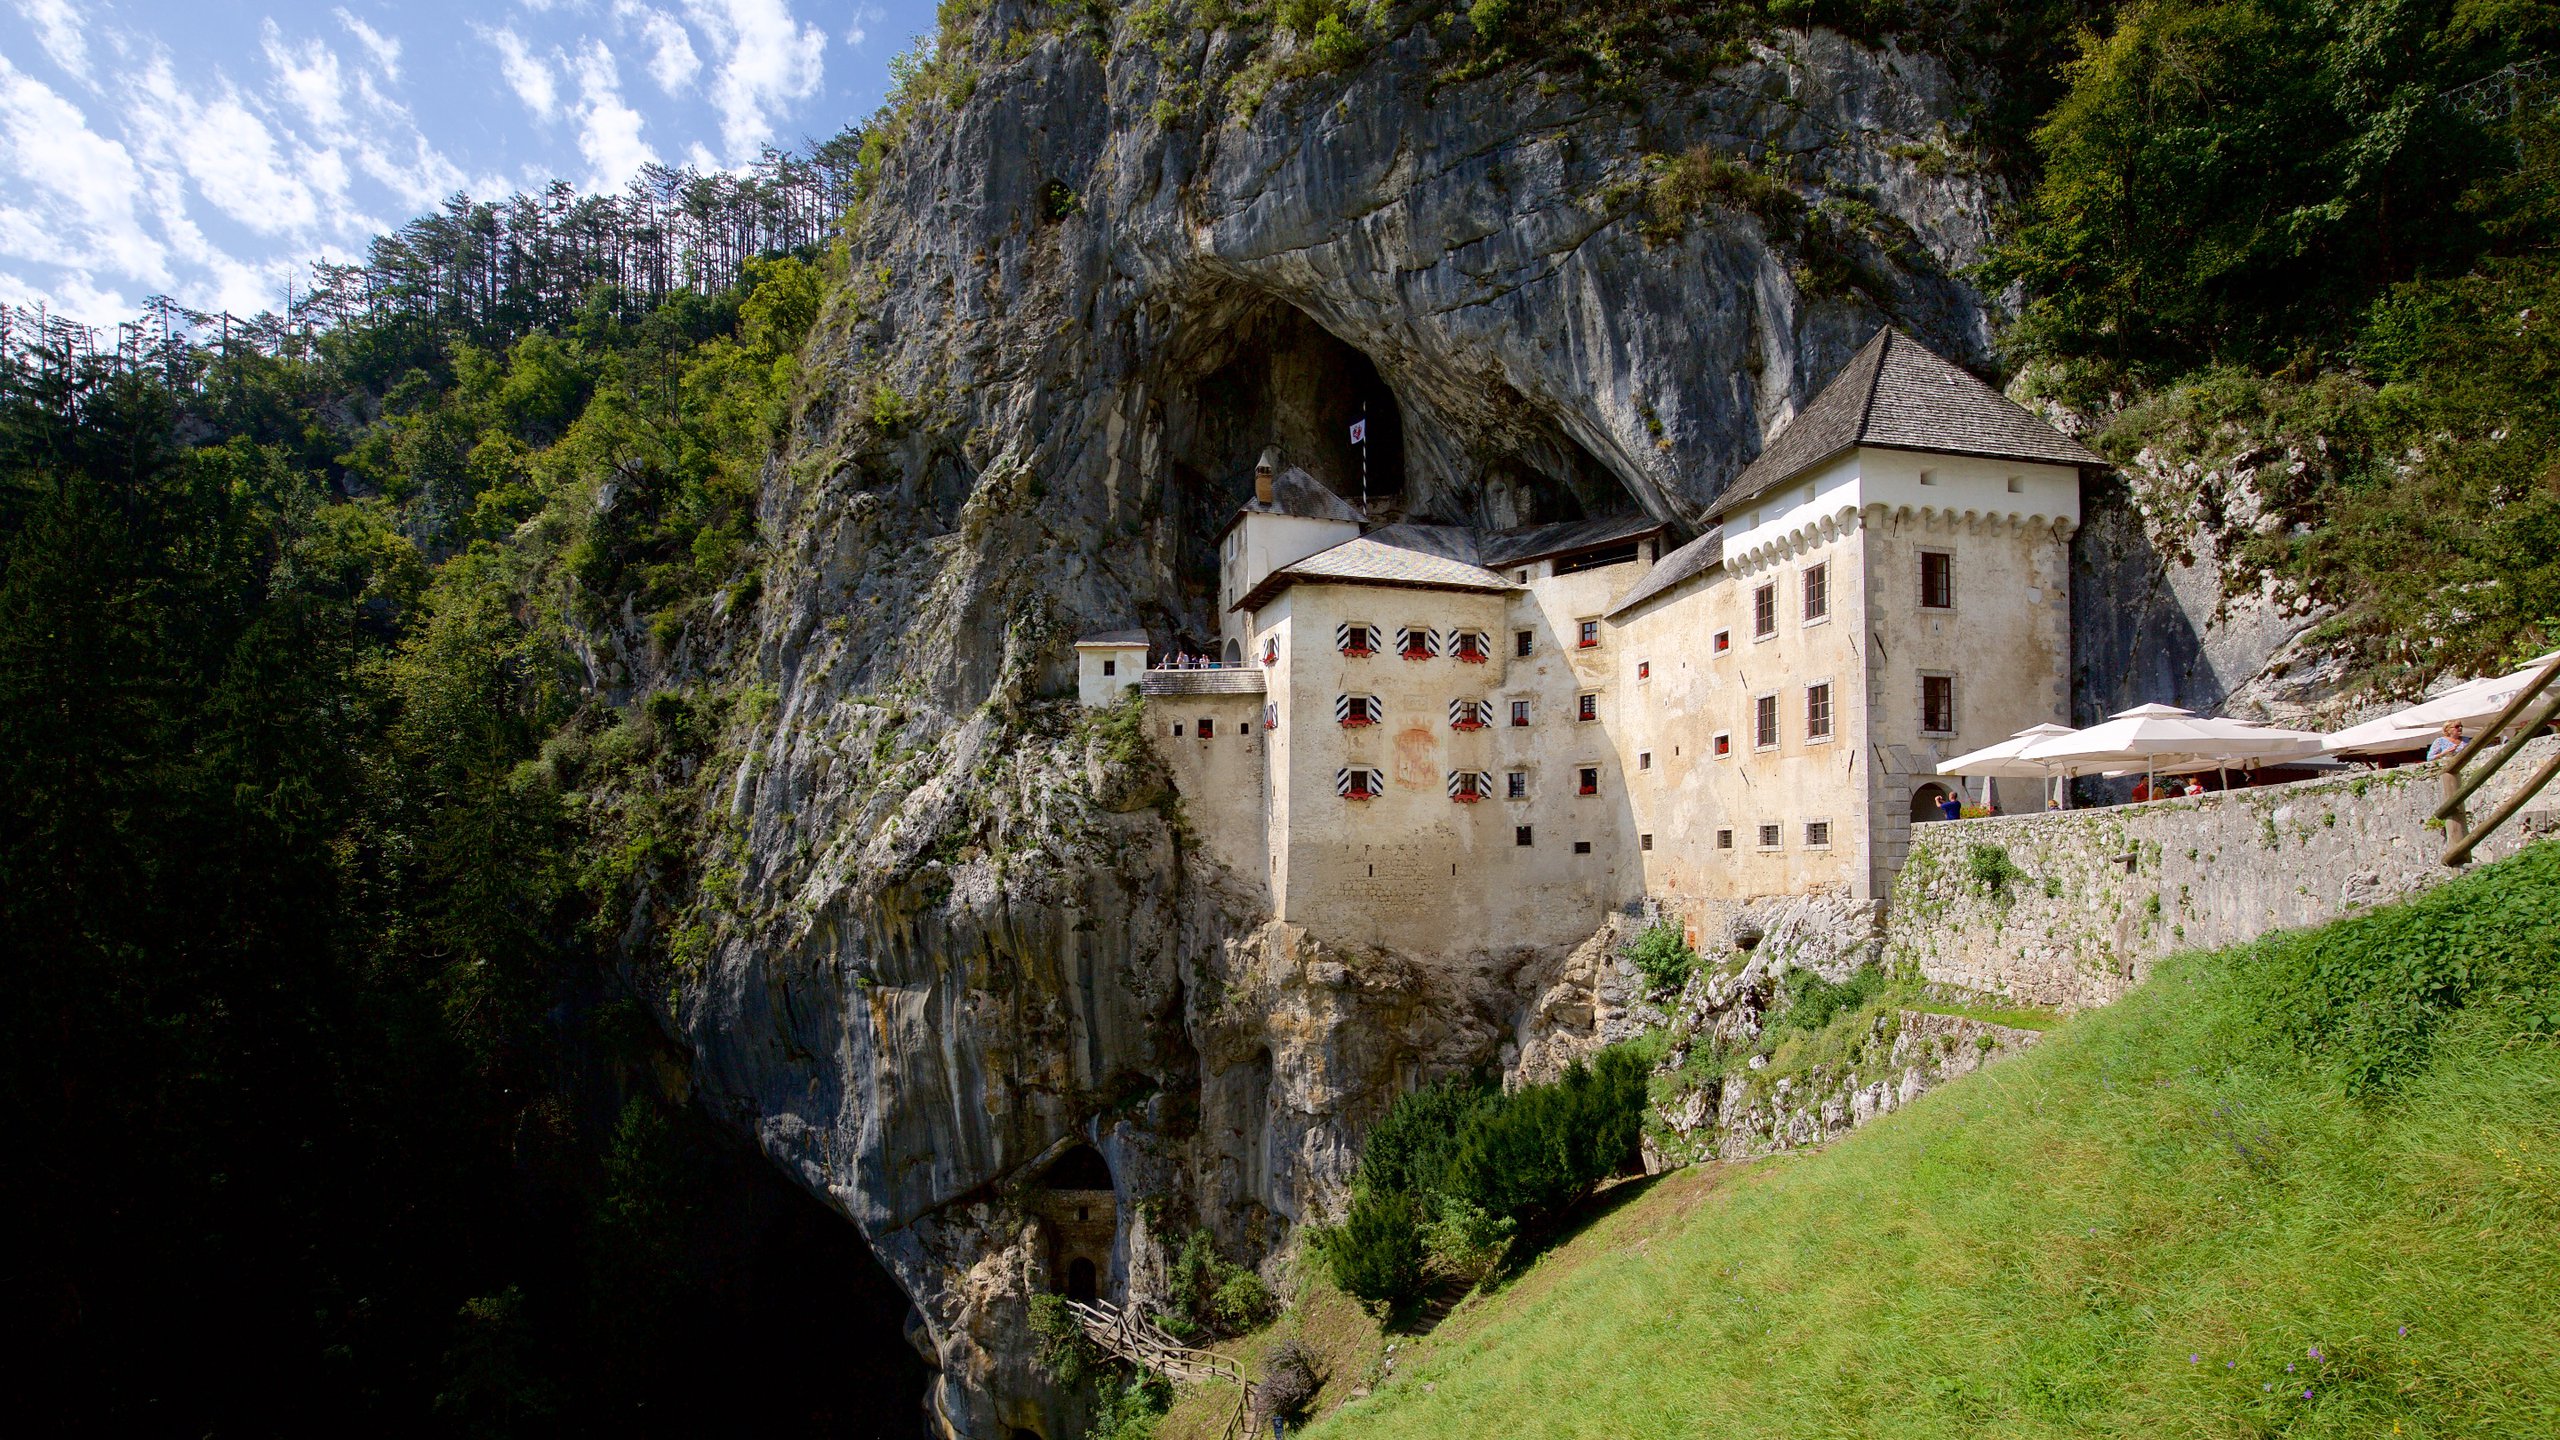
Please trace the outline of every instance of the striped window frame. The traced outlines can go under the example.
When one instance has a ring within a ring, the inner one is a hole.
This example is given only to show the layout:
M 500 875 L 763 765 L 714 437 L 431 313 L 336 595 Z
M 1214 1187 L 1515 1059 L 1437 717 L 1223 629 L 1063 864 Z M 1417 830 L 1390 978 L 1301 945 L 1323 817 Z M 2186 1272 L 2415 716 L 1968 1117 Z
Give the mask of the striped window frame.
M 1375 767 L 1359 766 L 1347 766 L 1337 771 L 1337 794 L 1345 799 L 1360 800 L 1375 798 L 1384 791 L 1384 772 Z

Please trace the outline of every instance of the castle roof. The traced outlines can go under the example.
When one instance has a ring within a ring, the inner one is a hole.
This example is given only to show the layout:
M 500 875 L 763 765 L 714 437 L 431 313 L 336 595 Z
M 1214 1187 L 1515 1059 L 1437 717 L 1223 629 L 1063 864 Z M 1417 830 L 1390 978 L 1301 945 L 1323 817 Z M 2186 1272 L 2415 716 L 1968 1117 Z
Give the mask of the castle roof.
M 1682 583 L 1718 566 L 1722 559 L 1722 528 L 1716 527 L 1667 554 L 1606 615 L 1613 620 Z
M 1301 583 L 1349 583 L 1408 588 L 1505 593 L 1518 587 L 1479 563 L 1479 536 L 1461 527 L 1404 523 L 1385 527 L 1276 569 L 1234 604 L 1234 610 L 1254 611 L 1291 585 Z
M 1075 643 L 1076 648 L 1124 648 L 1149 645 L 1148 633 L 1142 629 L 1123 629 L 1082 636 Z
M 2105 460 L 1895 327 L 1883 327 L 1737 477 L 1708 513 L 1714 519 L 1852 448 L 1866 446 L 2078 466 L 2104 466 Z
M 1502 568 L 1632 540 L 1665 529 L 1664 523 L 1640 512 L 1634 515 L 1518 527 L 1483 535 L 1478 544 L 1478 562 L 1489 568 Z
M 1279 470 L 1273 477 L 1274 501 L 1266 503 L 1257 498 L 1249 499 L 1228 523 L 1228 529 L 1247 515 L 1269 514 L 1356 524 L 1365 523 L 1365 518 L 1359 507 L 1346 500 L 1304 469 L 1293 465 Z

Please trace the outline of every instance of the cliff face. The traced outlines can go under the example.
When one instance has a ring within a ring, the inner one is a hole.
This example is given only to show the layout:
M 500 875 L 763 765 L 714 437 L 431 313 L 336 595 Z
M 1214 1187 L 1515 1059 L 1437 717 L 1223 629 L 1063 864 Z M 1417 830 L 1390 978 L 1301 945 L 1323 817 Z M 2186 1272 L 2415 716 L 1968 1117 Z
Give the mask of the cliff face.
M 764 498 L 770 558 L 759 602 L 735 616 L 734 681 L 770 689 L 696 860 L 733 902 L 670 995 L 711 1106 L 861 1228 L 918 1307 L 913 1336 L 938 1368 L 937 1422 L 955 1435 L 1072 1434 L 1082 1417 L 1031 1365 L 1022 1297 L 1056 1282 L 1036 1207 L 1042 1169 L 1080 1138 L 1112 1168 L 1121 1230 L 1104 1290 L 1161 1287 L 1168 1247 L 1197 1227 L 1249 1262 L 1338 1201 L 1359 1131 L 1403 1083 L 1478 1063 L 1543 1073 L 1620 1022 L 1627 987 L 1606 935 L 1567 953 L 1348 954 L 1264 919 L 1254 885 L 1197 856 L 1143 735 L 1074 710 L 1070 643 L 1078 632 L 1132 625 L 1197 649 L 1215 633 L 1214 539 L 1266 443 L 1352 494 L 1363 479 L 1344 426 L 1370 417 L 1367 487 L 1417 513 L 1498 524 L 1639 509 L 1685 522 L 1885 317 L 1954 355 L 1981 359 L 1990 332 L 1980 299 L 1954 276 L 1981 255 L 1994 196 L 1946 154 L 1957 97 L 1935 64 L 1819 34 L 1775 34 L 1701 88 L 1661 87 L 1640 107 L 1592 100 L 1577 83 L 1531 71 L 1435 86 L 1436 40 L 1420 27 L 1350 71 L 1282 78 L 1250 109 L 1225 84 L 1291 43 L 1239 34 L 1042 29 L 1042 13 L 997 5 L 905 106 L 810 355 L 801 418 Z M 1789 176 L 1824 224 L 1834 279 L 1745 208 L 1649 209 L 1649 162 L 1702 148 Z

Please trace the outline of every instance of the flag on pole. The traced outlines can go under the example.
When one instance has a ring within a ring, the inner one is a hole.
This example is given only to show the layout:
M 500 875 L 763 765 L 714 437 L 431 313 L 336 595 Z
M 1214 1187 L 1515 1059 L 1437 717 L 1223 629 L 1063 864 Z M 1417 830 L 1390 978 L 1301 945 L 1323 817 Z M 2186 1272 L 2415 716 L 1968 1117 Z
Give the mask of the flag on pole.
M 1365 417 L 1352 423 L 1349 430 L 1350 443 L 1357 444 L 1364 444 L 1366 436 L 1366 422 Z

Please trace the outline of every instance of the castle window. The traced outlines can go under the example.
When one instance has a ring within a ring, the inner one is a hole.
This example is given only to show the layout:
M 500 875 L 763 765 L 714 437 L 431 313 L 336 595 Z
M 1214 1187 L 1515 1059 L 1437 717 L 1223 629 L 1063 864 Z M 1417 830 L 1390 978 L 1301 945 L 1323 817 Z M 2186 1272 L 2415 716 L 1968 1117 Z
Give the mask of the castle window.
M 1758 825 L 1758 847 L 1764 850 L 1776 850 L 1782 847 L 1782 826 L 1774 822 L 1766 822 Z
M 1592 843 L 1588 841 L 1575 841 L 1573 845 L 1573 854 L 1592 854 Z
M 1597 693 L 1586 692 L 1579 695 L 1577 699 L 1577 720 L 1587 722 L 1597 720 Z
M 1510 702 L 1510 724 L 1514 727 L 1526 727 L 1530 724 L 1531 704 L 1529 700 L 1516 699 Z
M 1719 732 L 1712 737 L 1712 754 L 1716 757 L 1721 758 L 1729 755 L 1731 746 L 1731 737 L 1729 732 Z
M 1338 723 L 1345 728 L 1359 728 L 1381 723 L 1383 718 L 1381 702 L 1374 696 L 1355 694 L 1337 695 L 1335 710 Z
M 1337 772 L 1337 793 L 1348 800 L 1366 800 L 1374 798 L 1383 793 L 1384 783 L 1383 772 L 1373 767 L 1345 767 Z
M 1919 472 L 1918 479 L 1920 484 L 1924 486 L 1933 486 L 1937 484 L 1936 473 L 1932 470 L 1924 469 Z
M 1638 681 L 1649 679 L 1649 661 L 1641 661 L 1637 663 L 1636 672 Z
M 1734 831 L 1729 828 L 1721 828 L 1715 831 L 1715 848 L 1719 850 L 1730 850 L 1734 848 Z
M 1653 836 L 1649 831 L 1639 835 L 1639 847 L 1641 851 L 1650 852 L 1653 848 Z
M 1528 798 L 1528 774 L 1524 771 L 1515 770 L 1506 773 L 1506 798 L 1516 800 Z
M 1490 638 L 1485 633 L 1469 630 L 1453 632 L 1451 640 L 1453 658 L 1464 663 L 1483 664 L 1490 659 Z
M 1824 562 L 1807 567 L 1802 573 L 1803 622 L 1809 624 L 1827 620 L 1829 609 L 1828 563 Z
M 1806 737 L 1808 741 L 1823 741 L 1831 738 L 1833 725 L 1831 684 L 1825 682 L 1808 685 L 1805 690 L 1806 720 Z
M 1922 676 L 1920 693 L 1921 727 L 1924 733 L 1944 735 L 1953 734 L 1956 728 L 1952 676 L 1940 674 Z
M 1577 648 L 1595 648 L 1599 643 L 1599 621 L 1595 619 L 1583 619 L 1577 623 Z
M 1754 698 L 1754 749 L 1763 750 L 1775 749 L 1779 744 L 1778 696 L 1764 695 Z
M 1184 725 L 1180 722 L 1175 722 L 1172 727 L 1172 733 L 1176 738 L 1180 738 L 1184 733 Z
M 1953 608 L 1953 555 L 1949 552 L 1933 550 L 1919 551 L 1919 603 L 1922 608 L 1944 610 Z
M 1776 584 L 1772 582 L 1756 588 L 1753 597 L 1753 632 L 1755 639 L 1766 639 L 1776 634 Z
M 1266 702 L 1264 722 L 1266 730 L 1275 730 L 1277 726 L 1277 702 Z
M 1104 659 L 1101 663 L 1101 673 L 1106 677 L 1116 676 L 1116 659 Z
M 1377 631 L 1374 626 L 1360 623 L 1345 623 L 1336 627 L 1337 647 L 1342 654 L 1353 657 L 1364 657 L 1375 653 L 1377 646 Z
M 1515 652 L 1517 656 L 1526 657 L 1532 654 L 1534 642 L 1534 632 L 1527 630 L 1515 631 Z
M 1204 740 L 1211 738 L 1213 734 L 1214 720 L 1208 717 L 1200 717 L 1196 723 L 1196 729 L 1197 737 Z
M 1489 772 L 1475 771 L 1451 771 L 1447 779 L 1447 793 L 1452 801 L 1460 803 L 1474 803 L 1492 797 L 1492 778 Z
M 1486 728 L 1492 723 L 1492 707 L 1490 701 L 1466 698 L 1452 700 L 1449 705 L 1449 722 L 1452 728 L 1461 731 L 1471 731 Z
M 1533 843 L 1533 833 L 1531 825 L 1515 826 L 1515 847 L 1530 847 Z
M 1416 661 L 1436 658 L 1439 652 L 1439 641 L 1436 631 L 1429 627 L 1406 627 L 1399 630 L 1397 637 L 1397 649 L 1402 658 Z
M 1650 751 L 1639 752 L 1638 761 L 1638 770 L 1651 770 L 1653 757 Z
M 1731 641 L 1731 630 L 1718 630 L 1713 632 L 1711 644 L 1712 653 L 1720 655 L 1725 653 L 1730 649 Z
M 1823 849 L 1828 848 L 1831 842 L 1831 823 L 1827 820 L 1806 821 L 1804 828 L 1804 842 L 1807 848 Z
M 2006 476 L 2006 489 L 2008 493 L 2014 494 L 2023 493 L 2023 481 L 2021 476 L 2015 475 Z
M 1599 770 L 1595 767 L 1581 767 L 1578 772 L 1579 780 L 1578 793 L 1585 796 L 1596 795 L 1599 790 Z
M 1266 667 L 1276 665 L 1278 653 L 1276 636 L 1266 638 L 1262 655 L 1262 662 Z

